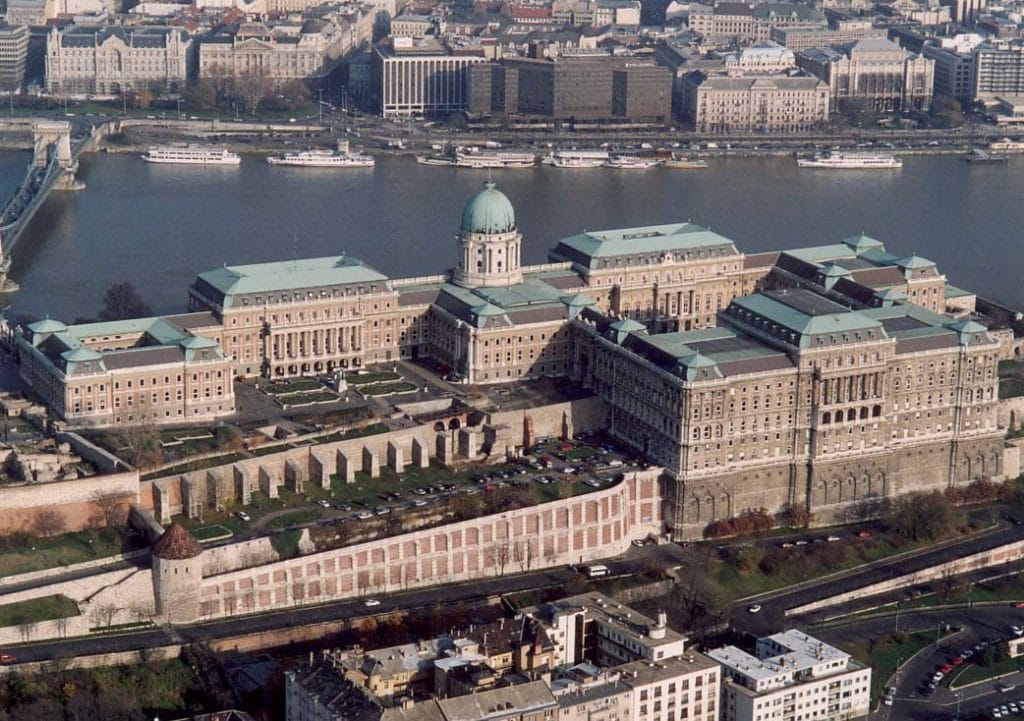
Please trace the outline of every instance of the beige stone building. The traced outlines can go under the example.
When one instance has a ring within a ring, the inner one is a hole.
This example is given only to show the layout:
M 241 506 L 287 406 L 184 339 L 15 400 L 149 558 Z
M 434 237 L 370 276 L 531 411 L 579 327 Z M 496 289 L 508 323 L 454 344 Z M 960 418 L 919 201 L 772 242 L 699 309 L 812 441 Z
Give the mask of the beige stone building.
M 786 3 L 768 3 L 752 4 L 737 2 L 721 2 L 709 8 L 692 11 L 689 16 L 689 29 L 709 39 L 728 39 L 746 45 L 769 40 L 773 29 L 792 28 L 822 28 L 826 26 L 824 15 L 810 6 Z
M 54 28 L 47 34 L 45 65 L 46 90 L 54 94 L 117 94 L 127 90 L 147 90 L 155 94 L 176 93 L 183 89 L 190 73 L 192 38 L 179 28 L 142 27 L 138 28 L 110 27 L 72 27 L 65 30 Z
M 16 338 L 21 377 L 53 412 L 74 425 L 107 425 L 176 424 L 206 421 L 234 413 L 233 364 L 217 343 L 222 329 L 208 312 L 68 326 L 50 319 L 31 324 Z
M 731 73 L 727 76 L 708 75 L 700 70 L 684 76 L 682 84 L 682 105 L 684 118 L 691 123 L 696 131 L 703 133 L 796 132 L 810 130 L 827 123 L 830 109 L 830 94 L 828 85 L 814 76 L 806 75 L 752 73 L 746 74 Z
M 944 277 L 925 259 L 892 257 L 877 241 L 860 236 L 836 245 L 746 258 L 748 267 L 772 265 L 755 294 L 733 299 L 714 329 L 651 335 L 639 324 L 584 311 L 573 326 L 592 341 L 578 345 L 577 371 L 610 406 L 609 430 L 669 469 L 674 478 L 669 501 L 676 532 L 703 527 L 707 522 L 762 507 L 774 510 L 804 504 L 821 517 L 839 517 L 861 504 L 909 491 L 1002 476 L 1003 432 L 996 417 L 999 341 L 982 325 L 929 310 L 944 307 Z
M 840 48 L 816 48 L 804 50 L 797 54 L 797 65 L 827 83 L 834 101 L 862 101 L 880 110 L 919 110 L 928 108 L 933 94 L 935 61 L 922 55 L 909 52 L 886 38 L 866 38 Z
M 198 77 L 216 79 L 223 78 L 262 77 L 275 82 L 310 79 L 322 73 L 334 61 L 352 47 L 354 37 L 346 23 L 336 23 L 326 20 L 308 20 L 301 25 L 282 24 L 270 27 L 265 24 L 253 22 L 227 28 L 206 36 L 200 41 L 198 57 Z

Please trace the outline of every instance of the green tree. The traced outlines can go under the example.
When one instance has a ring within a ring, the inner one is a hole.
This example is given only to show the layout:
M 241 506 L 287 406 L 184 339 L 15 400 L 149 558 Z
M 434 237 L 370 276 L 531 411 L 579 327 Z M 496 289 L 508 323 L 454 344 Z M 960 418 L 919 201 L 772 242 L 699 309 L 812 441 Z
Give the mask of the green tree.
M 185 95 L 185 99 L 187 106 L 201 110 L 207 110 L 216 108 L 218 103 L 218 93 L 216 85 L 211 79 L 206 78 L 202 78 L 190 84 L 186 90 Z
M 103 306 L 98 315 L 99 321 L 107 321 L 148 316 L 152 314 L 151 308 L 143 299 L 131 283 L 123 281 L 112 284 L 106 291 L 103 298 Z
M 914 542 L 935 540 L 952 535 L 960 523 L 960 516 L 947 497 L 937 491 L 930 493 L 914 493 L 899 499 L 893 503 L 891 511 L 884 521 L 887 530 L 901 537 Z

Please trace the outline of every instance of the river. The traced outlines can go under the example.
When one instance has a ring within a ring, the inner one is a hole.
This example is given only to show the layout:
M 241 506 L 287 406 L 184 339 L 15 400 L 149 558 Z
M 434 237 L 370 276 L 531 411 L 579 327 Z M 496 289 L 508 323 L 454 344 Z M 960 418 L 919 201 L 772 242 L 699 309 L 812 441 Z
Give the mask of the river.
M 130 280 L 158 313 L 184 310 L 187 286 L 197 273 L 217 266 L 347 253 L 394 277 L 435 274 L 454 264 L 456 235 L 464 202 L 486 179 L 489 172 L 421 166 L 410 158 L 380 158 L 374 169 L 332 170 L 270 167 L 257 157 L 245 157 L 240 167 L 149 165 L 135 154 L 83 155 L 79 176 L 88 186 L 82 192 L 53 192 L 18 242 L 11 275 L 22 287 L 12 302 L 12 313 L 71 320 L 96 314 L 105 288 L 115 281 Z M 900 171 L 819 171 L 797 168 L 792 158 L 713 158 L 707 170 L 564 170 L 551 168 L 493 171 L 493 179 L 512 200 L 524 238 L 524 263 L 546 262 L 546 252 L 560 238 L 582 231 L 693 220 L 730 238 L 746 253 L 834 242 L 861 231 L 882 240 L 891 252 L 931 257 L 952 283 L 1016 306 L 1024 305 L 1024 253 L 1020 248 L 1024 217 L 1024 156 L 1003 165 L 971 165 L 953 156 L 908 157 Z M 22 178 L 28 153 L 0 154 L 0 193 L 6 198 Z

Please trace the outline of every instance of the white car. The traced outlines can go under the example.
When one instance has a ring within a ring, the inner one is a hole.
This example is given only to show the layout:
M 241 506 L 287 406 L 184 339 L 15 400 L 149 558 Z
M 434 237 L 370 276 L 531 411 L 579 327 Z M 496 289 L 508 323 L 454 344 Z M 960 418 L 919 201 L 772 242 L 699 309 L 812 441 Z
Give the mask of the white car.
M 381 605 L 380 601 L 376 599 L 368 599 L 364 601 L 364 606 L 369 607 L 376 607 Z
M 320 499 L 322 500 L 317 501 L 317 505 L 323 508 L 330 508 L 330 502 L 324 499 Z
M 757 604 L 748 607 L 747 611 L 752 614 L 759 613 L 762 609 L 761 605 Z
M 1002 714 L 1003 715 L 998 707 L 992 707 L 990 711 L 992 717 L 996 719 L 1002 718 Z
M 243 511 L 235 512 L 235 516 L 241 520 L 248 523 L 251 519 L 250 515 Z

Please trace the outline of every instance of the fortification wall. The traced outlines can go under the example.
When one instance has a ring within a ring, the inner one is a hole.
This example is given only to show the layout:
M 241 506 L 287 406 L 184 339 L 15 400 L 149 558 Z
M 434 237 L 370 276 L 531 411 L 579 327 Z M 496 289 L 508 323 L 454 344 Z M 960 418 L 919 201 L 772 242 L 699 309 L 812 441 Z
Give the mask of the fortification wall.
M 483 578 L 617 555 L 627 550 L 631 541 L 662 530 L 662 504 L 657 470 L 628 474 L 620 483 L 592 493 L 548 503 L 261 566 L 203 578 L 201 590 L 201 618 L 208 619 L 338 599 Z
M 99 496 L 124 496 L 133 501 L 139 496 L 139 476 L 135 470 L 119 473 L 72 480 L 43 483 L 27 483 L 19 485 L 0 487 L 0 535 L 21 531 L 31 531 L 42 511 L 54 511 L 63 519 L 66 531 L 75 531 L 104 523 L 103 514 L 93 501 Z
M 200 486 L 195 495 L 204 499 L 216 497 L 240 502 L 254 492 L 271 490 L 286 485 L 285 469 L 290 463 L 299 469 L 302 483 L 324 483 L 323 475 L 342 473 L 342 458 L 357 471 L 368 470 L 365 460 L 368 453 L 374 455 L 381 466 L 387 464 L 389 443 L 400 450 L 407 463 L 414 457 L 413 446 L 417 444 L 424 448 L 430 458 L 436 458 L 439 441 L 448 447 L 448 458 L 455 458 L 458 448 L 457 430 L 439 431 L 430 423 L 360 438 L 295 448 L 183 474 L 174 474 L 141 482 L 138 493 L 140 503 L 163 523 L 168 523 L 171 516 L 187 512 L 183 480 L 187 478 L 192 484 Z M 537 408 L 488 414 L 484 420 L 490 425 L 508 425 L 513 445 L 522 445 L 524 415 L 532 419 L 535 436 L 561 436 L 565 417 L 574 432 L 604 428 L 605 411 L 603 402 L 597 396 L 543 406 Z M 473 447 L 460 460 L 483 460 L 484 433 L 476 433 Z M 209 491 L 211 483 L 216 485 L 216 492 Z

